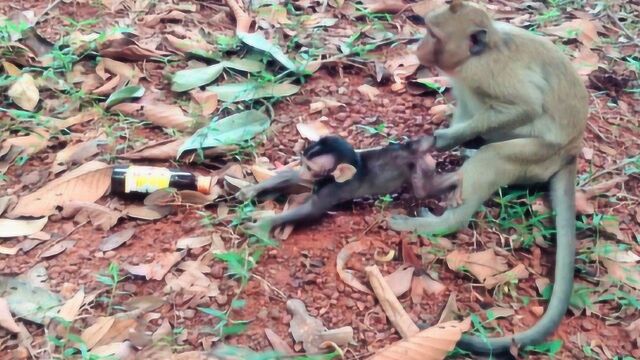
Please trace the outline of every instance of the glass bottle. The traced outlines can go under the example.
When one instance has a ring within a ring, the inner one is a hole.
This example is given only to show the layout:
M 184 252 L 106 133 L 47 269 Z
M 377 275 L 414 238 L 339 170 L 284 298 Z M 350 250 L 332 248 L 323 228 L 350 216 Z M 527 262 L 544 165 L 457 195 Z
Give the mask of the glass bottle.
M 157 190 L 170 187 L 179 190 L 191 190 L 200 192 L 205 194 L 209 194 L 212 180 L 212 177 L 206 176 L 200 176 L 190 172 L 179 169 L 174 169 L 159 167 L 131 165 L 115 165 L 111 177 L 111 192 L 119 194 L 147 194 Z

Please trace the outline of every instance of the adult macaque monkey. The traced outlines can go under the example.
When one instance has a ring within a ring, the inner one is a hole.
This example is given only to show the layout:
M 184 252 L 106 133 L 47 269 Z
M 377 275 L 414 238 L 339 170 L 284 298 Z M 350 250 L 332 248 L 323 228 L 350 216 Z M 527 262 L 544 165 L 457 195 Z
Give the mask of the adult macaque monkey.
M 425 22 L 428 33 L 417 49 L 417 55 L 422 64 L 437 66 L 451 77 L 457 105 L 449 128 L 435 131 L 437 150 L 449 149 L 479 137 L 486 143 L 458 170 L 462 174 L 461 205 L 447 209 L 442 216 L 425 215 L 417 218 L 396 215 L 388 221 L 391 228 L 401 231 L 411 230 L 428 233 L 449 233 L 466 226 L 475 212 L 499 187 L 514 184 L 529 184 L 550 181 L 551 199 L 556 213 L 557 245 L 554 289 L 546 312 L 532 328 L 514 335 L 490 339 L 464 336 L 458 345 L 463 349 L 483 354 L 508 352 L 512 343 L 523 346 L 541 342 L 556 329 L 567 309 L 573 283 L 575 248 L 575 208 L 574 199 L 576 168 L 576 156 L 580 150 L 588 112 L 588 93 L 569 61 L 549 40 L 505 23 L 495 21 L 478 5 L 461 1 L 451 1 L 449 5 L 426 15 Z

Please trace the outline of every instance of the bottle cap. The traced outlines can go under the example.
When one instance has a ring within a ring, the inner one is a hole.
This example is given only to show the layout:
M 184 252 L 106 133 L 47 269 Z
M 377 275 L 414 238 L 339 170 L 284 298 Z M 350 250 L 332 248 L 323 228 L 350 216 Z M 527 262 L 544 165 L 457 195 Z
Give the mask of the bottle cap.
M 204 194 L 209 194 L 211 189 L 212 177 L 206 176 L 198 176 L 197 175 L 196 180 L 197 191 Z

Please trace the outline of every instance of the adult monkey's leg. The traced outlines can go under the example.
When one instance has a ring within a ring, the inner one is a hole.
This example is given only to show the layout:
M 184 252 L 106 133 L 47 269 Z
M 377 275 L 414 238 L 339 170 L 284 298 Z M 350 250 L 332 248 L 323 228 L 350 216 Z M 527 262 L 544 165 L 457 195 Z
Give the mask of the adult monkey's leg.
M 557 231 L 556 240 L 555 280 L 551 297 L 545 313 L 535 325 L 527 330 L 513 335 L 496 338 L 482 338 L 475 336 L 464 335 L 458 344 L 461 349 L 483 354 L 503 353 L 509 351 L 513 342 L 518 346 L 534 345 L 543 342 L 547 336 L 551 335 L 558 326 L 567 310 L 572 292 L 576 250 L 575 223 L 575 188 L 576 166 L 574 159 L 551 178 L 551 194 L 552 204 L 556 214 L 556 227 Z

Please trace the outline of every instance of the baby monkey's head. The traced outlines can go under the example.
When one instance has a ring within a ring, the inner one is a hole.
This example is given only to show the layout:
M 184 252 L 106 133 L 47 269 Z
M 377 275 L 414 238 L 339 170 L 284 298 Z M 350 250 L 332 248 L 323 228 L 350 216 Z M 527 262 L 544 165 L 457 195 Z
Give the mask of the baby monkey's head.
M 359 165 L 359 157 L 351 145 L 346 140 L 339 136 L 325 136 L 312 143 L 303 151 L 301 161 L 302 164 L 301 177 L 306 180 L 315 181 L 331 176 L 333 176 L 337 182 L 343 182 L 349 180 L 356 172 Z

